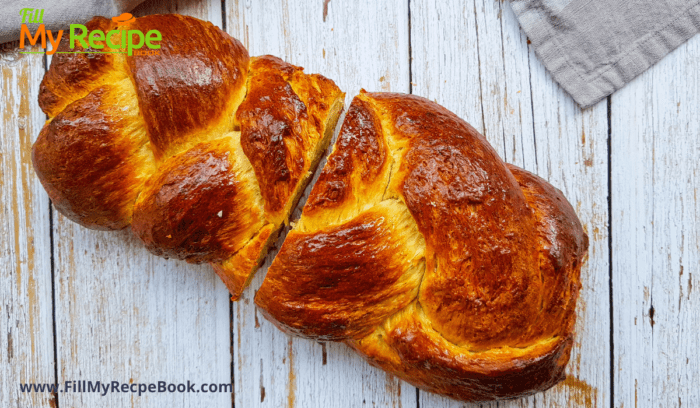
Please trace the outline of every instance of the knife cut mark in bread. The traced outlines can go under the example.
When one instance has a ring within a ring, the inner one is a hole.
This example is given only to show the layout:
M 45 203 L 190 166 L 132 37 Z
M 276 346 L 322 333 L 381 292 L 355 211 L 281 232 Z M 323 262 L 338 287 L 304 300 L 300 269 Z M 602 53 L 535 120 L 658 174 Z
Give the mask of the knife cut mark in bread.
M 302 217 L 286 238 L 254 300 L 267 318 L 284 331 L 307 338 L 345 342 L 373 364 L 421 388 L 464 401 L 483 401 L 521 397 L 546 389 L 562 380 L 571 350 L 581 268 L 589 242 L 574 211 L 560 191 L 533 174 L 503 162 L 481 134 L 448 110 L 419 96 L 362 92 L 351 104 L 336 143 L 303 210 Z M 92 229 L 115 230 L 129 227 L 155 255 L 198 263 L 210 263 L 237 300 L 288 218 L 330 142 L 345 96 L 332 81 L 270 56 L 250 57 L 242 44 L 209 23 L 185 16 L 163 15 L 113 21 L 98 17 L 87 23 L 88 30 L 159 29 L 163 38 L 161 49 L 155 55 L 91 54 L 56 54 L 41 85 L 39 103 L 49 118 L 33 147 L 32 158 L 37 173 L 57 210 L 72 220 Z
M 41 85 L 39 103 L 49 118 L 33 148 L 33 166 L 58 211 L 87 228 L 108 230 L 130 227 L 151 252 L 164 257 L 211 264 L 237 299 L 284 223 L 289 223 L 289 216 L 328 145 L 343 105 L 344 95 L 333 82 L 321 76 L 305 74 L 302 69 L 271 56 L 251 57 L 240 43 L 210 23 L 180 15 L 151 15 L 118 23 L 98 16 L 86 24 L 89 30 L 139 29 L 160 31 L 163 39 L 157 55 L 91 54 L 56 54 Z
M 286 332 L 308 338 L 345 342 L 374 364 L 421 388 L 464 401 L 481 401 L 521 397 L 550 387 L 563 379 L 573 340 L 576 301 L 580 286 L 580 270 L 589 242 L 574 211 L 561 193 L 541 178 L 502 161 L 481 134 L 448 110 L 419 96 L 384 93 L 362 93 L 353 100 L 333 150 L 310 195 L 299 222 L 288 235 L 254 300 L 266 317 Z

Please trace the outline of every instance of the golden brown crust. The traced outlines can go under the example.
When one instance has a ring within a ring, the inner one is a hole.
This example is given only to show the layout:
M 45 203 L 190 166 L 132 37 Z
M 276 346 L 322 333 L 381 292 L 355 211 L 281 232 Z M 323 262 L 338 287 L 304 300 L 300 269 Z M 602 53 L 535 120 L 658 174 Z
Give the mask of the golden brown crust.
M 144 116 L 153 145 L 167 155 L 173 154 L 177 148 L 191 140 L 197 134 L 209 131 L 223 123 L 224 129 L 232 128 L 233 114 L 244 89 L 249 57 L 247 51 L 238 41 L 209 23 L 191 17 L 178 15 L 153 15 L 136 19 L 132 28 L 146 32 L 153 29 L 159 30 L 164 40 L 160 41 L 161 47 L 156 55 L 145 55 L 135 54 L 126 58 L 138 92 L 139 104 Z
M 377 186 L 376 181 L 384 183 L 387 170 L 390 164 L 390 159 L 387 155 L 386 146 L 379 119 L 367 102 L 356 99 L 348 110 L 332 155 L 328 159 L 310 196 L 304 208 L 304 216 L 311 217 L 316 213 L 338 208 L 349 203 L 354 206 L 360 201 L 371 202 L 377 200 L 376 194 L 383 193 L 384 184 Z
M 464 401 L 478 402 L 523 397 L 549 388 L 562 380 L 573 341 L 570 337 L 547 339 L 522 349 L 508 347 L 475 352 L 470 352 L 449 342 L 432 329 L 422 313 L 416 310 L 418 306 L 414 303 L 402 313 L 392 318 L 377 332 L 358 341 L 352 341 L 348 344 L 362 354 L 371 364 L 386 370 L 422 389 Z
M 130 81 L 126 79 L 114 85 L 104 85 L 68 106 L 43 128 L 32 150 L 32 159 L 35 170 L 56 208 L 68 218 L 89 228 L 111 230 L 124 228 L 130 224 L 135 200 L 147 178 L 155 169 L 154 158 L 149 148 L 144 123 L 138 114 L 133 87 Z
M 97 51 L 115 51 L 106 46 L 105 41 L 95 41 L 104 46 L 104 49 L 84 48 L 78 40 L 75 44 L 75 49 L 70 49 L 70 40 L 61 41 L 57 51 L 53 56 L 50 68 L 47 72 L 42 81 L 39 94 L 39 106 L 50 117 L 54 117 L 65 108 L 68 104 L 85 96 L 91 91 L 101 85 L 110 84 L 127 77 L 127 73 L 123 56 L 119 54 L 92 53 Z M 89 31 L 98 29 L 107 32 L 115 28 L 116 24 L 110 20 L 103 17 L 95 17 L 85 24 Z M 64 53 L 69 51 L 87 51 L 91 53 Z M 119 36 L 114 36 L 115 42 L 119 42 Z
M 451 112 L 428 100 L 410 95 L 368 94 L 387 115 L 387 120 L 394 125 L 391 138 L 408 141 L 394 182 L 426 239 L 428 246 L 426 274 L 421 285 L 420 300 L 434 327 L 452 342 L 474 348 L 487 348 L 510 344 L 515 345 L 529 341 L 521 336 L 529 329 L 527 317 L 537 313 L 540 288 L 535 242 L 532 238 L 533 221 L 531 212 L 517 183 L 490 145 L 478 132 Z
M 587 251 L 588 245 L 588 236 L 584 231 L 572 207 L 561 192 L 538 176 L 512 165 L 506 165 L 517 180 L 530 206 L 534 210 L 539 242 L 540 266 L 542 285 L 549 290 L 544 291 L 540 307 L 539 319 L 532 325 L 532 336 L 538 336 L 572 333 L 574 321 L 575 307 L 581 285 L 579 275 L 580 265 Z
M 289 333 L 315 338 L 345 341 L 373 363 L 424 389 L 466 401 L 478 401 L 519 397 L 549 388 L 562 379 L 571 347 L 580 269 L 587 250 L 588 240 L 571 206 L 560 193 L 542 179 L 502 162 L 485 139 L 461 119 L 433 102 L 411 95 L 362 93 L 354 99 L 336 145 L 312 193 L 297 228 L 289 234 L 255 299 L 269 319 Z M 378 222 L 387 218 L 400 226 L 403 213 L 410 213 L 408 230 Z M 363 299 L 380 297 L 387 304 L 393 295 L 395 308 L 384 308 Z M 359 225 L 374 225 L 367 237 L 348 233 Z M 391 201 L 402 205 L 381 212 Z M 400 266 L 408 260 L 420 270 Z
M 257 199 L 258 194 L 256 186 L 241 174 L 243 165 L 236 166 L 235 147 L 227 137 L 200 144 L 187 151 L 168 159 L 150 179 L 135 205 L 132 229 L 151 252 L 162 257 L 181 259 L 194 263 L 223 261 L 241 248 L 264 224 L 263 212 Z
M 376 206 L 348 222 L 313 233 L 290 232 L 274 262 L 285 264 L 284 270 L 277 268 L 271 269 L 265 279 L 266 290 L 255 299 L 263 311 L 273 310 L 275 318 L 288 323 L 287 330 L 302 335 L 320 340 L 340 340 L 366 335 L 389 316 L 406 306 L 416 295 L 421 276 L 423 251 L 410 251 L 412 245 L 409 241 L 418 237 L 415 225 L 405 207 L 397 201 L 391 200 Z
M 300 182 L 307 177 L 313 160 L 321 152 L 316 149 L 326 134 L 327 120 L 334 107 L 344 95 L 333 82 L 318 76 L 303 75 L 302 68 L 291 65 L 273 56 L 252 58 L 246 98 L 235 114 L 241 126 L 241 144 L 255 171 L 265 203 L 265 209 L 271 219 L 280 220 L 280 215 L 287 213 Z
M 231 299 L 235 301 L 239 299 L 243 290 L 249 283 L 255 270 L 262 261 L 267 252 L 267 250 L 277 237 L 278 229 L 272 224 L 266 224 L 260 231 L 257 236 L 250 240 L 245 246 L 232 256 L 223 262 L 211 263 L 211 265 L 227 287 L 231 295 Z
M 291 89 L 291 82 L 300 87 L 310 86 L 307 82 L 317 80 L 302 73 L 302 69 L 285 63 L 273 57 L 253 58 L 248 94 L 238 110 L 241 132 L 234 137 L 227 136 L 215 142 L 204 142 L 165 159 L 136 204 L 133 230 L 154 254 L 197 262 L 211 262 L 225 281 L 234 297 L 239 295 L 255 268 L 259 255 L 266 251 L 266 239 L 258 237 L 255 245 L 248 245 L 244 254 L 235 254 L 268 223 L 274 227 L 267 235 L 272 235 L 288 217 L 297 196 L 304 187 L 311 169 L 325 148 L 323 141 L 328 138 L 326 130 L 339 112 L 331 110 L 332 105 L 343 96 L 331 81 L 323 79 L 334 92 L 326 96 L 328 103 L 317 102 L 323 97 L 307 92 L 302 99 Z M 253 153 L 246 152 L 245 146 L 251 146 L 251 134 L 279 139 L 284 158 L 299 163 L 299 167 L 282 191 L 269 171 L 269 151 L 252 146 Z M 280 122 L 264 122 L 270 112 L 285 114 L 291 106 L 279 96 L 279 87 L 291 91 L 294 108 L 304 112 L 303 118 L 296 116 L 286 117 Z M 293 126 L 298 127 L 292 141 L 276 131 Z M 307 128 L 310 117 L 320 124 L 312 129 Z M 284 84 L 272 85 L 268 78 L 280 78 Z M 233 161 L 237 168 L 234 172 L 229 164 Z M 272 210 L 270 203 L 280 204 Z M 252 254 L 256 248 L 260 253 Z
M 36 171 L 58 210 L 82 225 L 97 229 L 119 229 L 131 224 L 133 232 L 142 239 L 150 251 L 162 256 L 212 264 L 236 298 L 241 293 L 281 226 L 285 223 L 330 140 L 345 96 L 332 81 L 268 56 L 257 58 L 253 66 L 243 45 L 209 22 L 178 15 L 156 15 L 138 18 L 120 29 L 158 30 L 162 37 L 157 53 L 101 54 L 78 47 L 77 51 L 91 51 L 87 54 L 56 54 L 40 88 L 40 104 L 52 120 L 46 124 L 33 150 Z M 100 29 L 107 32 L 118 27 L 110 20 L 98 16 L 86 24 L 89 30 Z M 276 162 L 281 158 L 289 176 L 267 169 L 269 158 Z M 261 135 L 263 141 L 280 140 L 271 156 L 253 135 Z M 243 124 L 236 121 L 236 111 L 245 119 Z M 120 36 L 112 35 L 111 40 L 120 45 Z M 60 50 L 69 51 L 66 41 Z M 246 149 L 240 144 L 243 133 Z

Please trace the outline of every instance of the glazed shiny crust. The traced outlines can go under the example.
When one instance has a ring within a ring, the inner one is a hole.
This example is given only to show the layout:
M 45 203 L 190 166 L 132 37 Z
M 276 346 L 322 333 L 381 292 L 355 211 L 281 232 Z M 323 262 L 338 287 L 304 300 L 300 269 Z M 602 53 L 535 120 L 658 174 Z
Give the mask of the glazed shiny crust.
M 195 263 L 209 262 L 225 282 L 234 298 L 238 297 L 289 215 L 329 143 L 345 96 L 331 80 L 312 74 L 272 56 L 250 57 L 241 43 L 208 22 L 180 15 L 154 15 L 138 18 L 122 29 L 159 30 L 163 39 L 156 55 L 109 53 L 56 54 L 40 88 L 39 105 L 49 117 L 32 150 L 34 168 L 56 208 L 68 218 L 88 228 L 107 230 L 130 228 L 154 254 Z M 89 30 L 99 29 L 106 32 L 117 28 L 117 24 L 98 16 L 86 24 Z M 71 51 L 66 40 L 59 51 Z M 76 51 L 98 51 L 82 48 L 78 42 Z M 105 45 L 101 51 L 114 51 Z
M 546 389 L 563 379 L 573 340 L 576 302 L 580 286 L 580 269 L 589 243 L 575 212 L 560 191 L 532 173 L 504 163 L 482 135 L 461 119 L 437 104 L 413 95 L 363 92 L 353 100 L 331 155 L 311 193 L 298 224 L 287 237 L 254 300 L 268 319 L 286 332 L 314 339 L 346 342 L 370 362 L 423 389 L 468 402 L 515 398 Z

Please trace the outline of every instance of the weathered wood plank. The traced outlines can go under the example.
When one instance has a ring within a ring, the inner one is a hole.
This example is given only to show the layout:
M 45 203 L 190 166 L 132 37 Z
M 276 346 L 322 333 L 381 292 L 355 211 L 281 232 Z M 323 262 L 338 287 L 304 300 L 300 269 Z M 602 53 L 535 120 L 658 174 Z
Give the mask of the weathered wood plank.
M 19 48 L 0 52 L 0 69 L 2 73 L 0 104 L 2 119 L 0 126 L 0 242 L 0 391 L 0 406 L 17 406 L 50 407 L 54 396 L 49 393 L 21 393 L 18 384 L 30 382 L 53 383 L 55 375 L 52 308 L 50 226 L 48 199 L 33 171 L 31 160 L 31 146 L 46 119 L 37 104 L 39 84 L 44 72 L 44 57 L 39 54 L 19 54 Z M 32 51 L 41 51 L 38 47 Z
M 700 363 L 693 357 L 698 346 L 698 249 L 700 245 L 697 200 L 699 146 L 698 142 L 699 44 L 697 37 L 612 97 L 612 203 L 614 266 L 615 405 L 699 406 Z M 565 383 L 546 393 L 497 406 L 606 406 L 610 405 L 608 271 L 606 104 L 582 112 L 548 75 L 527 46 L 508 5 L 483 0 L 433 5 L 411 2 L 413 92 L 437 100 L 483 131 L 504 158 L 539 174 L 564 191 L 575 206 L 591 238 L 590 258 L 585 269 L 577 326 L 578 338 Z M 84 230 L 54 214 L 59 381 L 83 379 L 102 380 L 230 382 L 229 309 L 226 291 L 210 270 L 152 257 L 127 233 L 107 234 Z M 0 387 L 0 405 L 49 406 L 49 394 L 19 395 L 17 381 L 53 382 L 53 360 L 48 203 L 24 155 L 44 120 L 35 100 L 43 66 L 38 60 L 2 56 L 1 199 L 3 203 L 0 236 Z M 351 97 L 362 85 L 369 90 L 408 91 L 407 10 L 402 5 L 325 3 L 306 5 L 285 3 L 243 4 L 227 1 L 229 32 L 246 43 L 253 53 L 271 53 L 335 79 Z M 370 367 L 343 346 L 290 340 L 254 313 L 252 288 L 234 308 L 236 397 L 237 406 L 356 406 L 361 401 L 378 406 L 415 406 L 415 389 Z M 162 405 L 231 406 L 231 395 L 130 395 L 60 394 L 63 406 Z M 221 23 L 221 3 L 182 1 L 171 4 L 150 1 L 137 13 L 178 11 Z M 422 392 L 419 406 L 463 406 Z M 265 272 L 261 270 L 252 287 L 258 287 Z
M 491 405 L 514 407 L 527 406 L 568 406 L 584 404 L 603 406 L 609 404 L 610 347 L 609 332 L 607 202 L 607 109 L 605 102 L 583 112 L 552 80 L 534 54 L 528 50 L 527 41 L 508 5 L 486 0 L 433 2 L 411 1 L 411 23 L 413 92 L 437 101 L 455 112 L 481 130 L 505 160 L 523 167 L 540 175 L 562 190 L 574 206 L 591 239 L 589 260 L 582 272 L 583 287 L 578 307 L 577 338 L 568 370 L 569 379 L 548 392 L 524 399 Z M 462 406 L 462 404 L 427 393 L 420 393 L 421 406 Z
M 208 266 L 193 266 L 182 262 L 166 260 L 150 255 L 129 230 L 113 233 L 90 231 L 54 212 L 56 317 L 60 381 L 79 380 L 154 383 L 161 381 L 169 383 L 231 383 L 230 320 L 230 305 L 228 291 Z M 111 392 L 104 396 L 94 393 L 59 393 L 60 407 L 87 406 L 93 407 L 142 406 L 231 407 L 231 393 L 161 393 L 138 395 Z M 218 0 L 210 2 L 178 1 L 152 1 L 141 6 L 133 13 L 137 15 L 168 12 L 189 14 L 221 24 L 221 4 Z
M 408 35 L 408 3 L 363 1 L 357 2 L 302 2 L 281 0 L 267 2 L 227 1 L 227 28 L 230 34 L 240 39 L 253 55 L 272 54 L 303 67 L 310 73 L 320 73 L 334 80 L 347 94 L 346 103 L 363 87 L 369 91 L 409 92 Z M 235 404 L 242 407 L 322 407 L 393 406 L 416 407 L 415 388 L 371 367 L 342 344 L 320 344 L 300 339 L 291 339 L 277 330 L 256 311 L 252 302 L 255 290 L 259 287 L 272 258 L 271 253 L 240 302 L 234 304 L 235 347 L 234 352 L 236 388 Z
M 641 406 L 688 407 L 700 405 L 700 362 L 696 355 L 700 345 L 700 295 L 698 291 L 700 271 L 700 206 L 697 201 L 700 184 L 700 116 L 700 58 L 700 37 L 695 37 L 612 96 L 612 186 L 614 337 L 615 406 Z
M 536 167 L 530 169 L 546 179 L 561 190 L 574 207 L 589 237 L 589 259 L 580 272 L 582 287 L 577 307 L 576 337 L 567 371 L 567 379 L 552 390 L 534 397 L 534 406 L 568 407 L 573 406 L 596 407 L 606 407 L 610 405 L 610 357 L 611 353 L 610 330 L 609 272 L 610 266 L 608 213 L 608 189 L 607 102 L 603 101 L 593 107 L 583 110 L 557 85 L 531 50 L 530 56 L 537 158 Z

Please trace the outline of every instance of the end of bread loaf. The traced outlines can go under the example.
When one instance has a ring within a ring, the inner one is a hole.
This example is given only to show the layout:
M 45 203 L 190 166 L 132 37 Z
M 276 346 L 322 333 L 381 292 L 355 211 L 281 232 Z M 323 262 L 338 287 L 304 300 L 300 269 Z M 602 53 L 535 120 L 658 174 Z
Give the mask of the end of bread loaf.
M 299 222 L 287 237 L 254 300 L 268 319 L 285 332 L 309 338 L 346 342 L 371 363 L 423 389 L 470 402 L 515 398 L 544 390 L 561 381 L 571 350 L 581 267 L 587 252 L 588 240 L 573 209 L 560 192 L 537 176 L 502 162 L 487 140 L 468 124 L 436 103 L 411 95 L 363 92 L 353 100 L 331 155 L 311 193 Z
M 122 229 L 131 223 L 134 203 L 148 179 L 167 158 L 203 141 L 215 139 L 233 127 L 234 113 L 244 92 L 249 56 L 240 43 L 209 23 L 190 17 L 175 15 L 160 15 L 137 18 L 129 24 L 135 26 L 143 25 L 163 31 L 174 30 L 178 32 L 163 43 L 158 55 L 141 55 L 66 53 L 56 55 L 40 86 L 39 104 L 50 118 L 33 147 L 33 163 L 39 177 L 59 212 L 88 228 L 105 230 Z M 106 31 L 115 28 L 115 23 L 103 17 L 95 17 L 85 25 L 89 28 Z M 205 54 L 189 52 L 196 44 L 197 49 L 206 50 Z M 109 51 L 105 41 L 95 41 Z M 113 39 L 119 45 L 120 37 L 114 35 Z M 197 72 L 210 72 L 206 77 Z M 78 43 L 76 51 L 84 51 Z M 121 97 L 112 96 L 117 91 Z
M 100 44 L 103 48 L 99 49 L 110 53 L 72 53 L 72 51 L 98 51 L 91 48 L 84 48 L 78 40 L 71 50 L 69 41 L 61 41 L 52 59 L 50 68 L 46 73 L 40 85 L 38 102 L 40 107 L 50 119 L 55 117 L 71 103 L 85 97 L 93 90 L 101 86 L 113 84 L 129 77 L 125 67 L 125 58 L 123 54 L 113 52 L 118 50 L 108 47 L 106 42 L 92 39 L 94 44 Z M 98 16 L 93 18 L 85 24 L 89 32 L 100 30 L 106 33 L 117 28 L 116 24 L 110 19 Z M 113 39 L 119 46 L 121 43 L 121 37 L 116 35 Z
M 32 149 L 32 161 L 35 171 L 57 210 L 73 221 L 89 228 L 101 230 L 117 230 L 126 228 L 132 221 L 134 201 L 157 165 L 149 144 L 145 124 L 139 113 L 134 87 L 130 80 L 126 78 L 112 84 L 101 85 L 82 98 L 70 103 L 44 126 Z
M 88 228 L 110 230 L 130 227 L 154 255 L 197 263 L 210 262 L 237 299 L 289 216 L 328 145 L 343 105 L 344 93 L 330 80 L 319 75 L 304 74 L 303 69 L 271 56 L 250 57 L 241 43 L 210 23 L 182 15 L 154 15 L 133 19 L 127 28 L 160 30 L 165 39 L 155 55 L 89 54 L 57 54 L 41 84 L 39 104 L 50 117 L 32 150 L 36 172 L 59 212 Z M 86 25 L 108 31 L 115 23 L 98 16 Z

